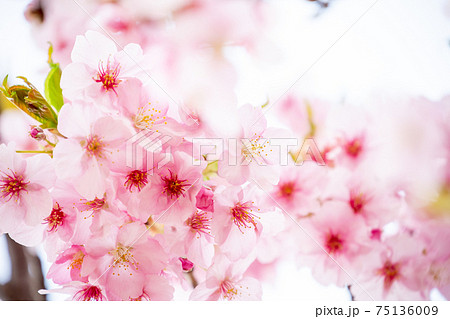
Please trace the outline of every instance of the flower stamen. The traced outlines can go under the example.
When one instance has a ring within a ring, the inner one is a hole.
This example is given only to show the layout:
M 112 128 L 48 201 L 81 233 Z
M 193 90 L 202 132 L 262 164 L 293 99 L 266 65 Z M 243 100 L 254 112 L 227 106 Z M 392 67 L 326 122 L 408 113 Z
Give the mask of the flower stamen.
M 389 289 L 392 285 L 393 283 L 400 275 L 399 271 L 400 265 L 399 263 L 392 263 L 392 262 L 388 260 L 384 263 L 383 267 L 377 270 L 377 274 L 378 274 L 384 277 L 384 281 L 383 285 L 385 290 Z
M 88 156 L 101 158 L 104 154 L 104 144 L 101 139 L 101 138 L 96 135 L 92 135 L 94 136 L 90 136 L 86 139 L 84 148 Z
M 341 251 L 343 247 L 344 242 L 340 235 L 338 234 L 336 234 L 330 233 L 327 238 L 326 241 L 325 245 L 326 249 L 329 254 L 335 254 Z
M 208 217 L 208 213 L 203 211 L 199 211 L 199 212 L 194 213 L 191 217 L 186 220 L 186 225 L 190 227 L 193 232 L 197 234 L 197 238 L 199 238 L 202 233 L 206 235 L 211 236 L 211 232 L 210 225 L 211 218 Z
M 44 223 L 48 224 L 49 230 L 47 231 L 51 232 L 55 230 L 60 226 L 64 224 L 64 222 L 66 215 L 63 211 L 59 204 L 56 202 L 53 208 L 51 213 L 48 217 L 44 219 Z
M 0 178 L 0 186 L 1 198 L 7 198 L 7 202 L 13 198 L 17 201 L 19 199 L 21 191 L 27 191 L 26 189 L 29 182 L 25 181 L 23 176 L 19 175 L 12 171 L 11 170 L 11 174 L 3 173 L 4 177 Z
M 124 186 L 131 192 L 133 191 L 133 188 L 137 188 L 139 192 L 142 188 L 147 185 L 148 181 L 147 177 L 148 175 L 147 171 L 137 170 L 132 170 L 127 176 Z
M 111 64 L 109 58 L 106 64 L 106 69 L 102 61 L 99 62 L 99 69 L 96 77 L 92 77 L 95 82 L 102 83 L 104 89 L 107 92 L 111 90 L 117 94 L 115 89 L 119 84 L 121 82 L 118 78 L 120 71 L 120 64 L 113 65 Z
M 103 296 L 100 288 L 96 286 L 90 285 L 86 285 L 83 289 L 79 291 L 74 295 L 74 299 L 80 301 L 102 301 L 104 300 L 104 296 Z
M 177 198 L 182 195 L 184 196 L 184 190 L 192 184 L 187 183 L 188 181 L 189 180 L 184 180 L 178 179 L 178 175 L 169 170 L 170 174 L 170 176 L 166 176 L 162 177 L 161 178 L 164 183 L 163 188 L 163 193 L 165 193 L 171 199 Z
M 246 202 L 244 203 L 238 203 L 232 208 L 231 208 L 230 212 L 232 216 L 232 220 L 243 234 L 242 228 L 246 229 L 247 228 L 256 228 L 257 224 L 254 218 L 260 218 L 253 213 L 253 208 L 254 210 L 253 202 Z
M 139 263 L 134 259 L 134 255 L 132 253 L 133 247 L 124 246 L 119 243 L 116 248 L 108 253 L 113 256 L 114 260 L 113 264 L 110 265 L 110 267 L 115 268 L 117 267 L 117 272 L 113 272 L 112 275 L 120 276 L 120 271 L 127 271 L 131 268 L 137 270 Z M 131 269 L 129 275 L 133 275 Z

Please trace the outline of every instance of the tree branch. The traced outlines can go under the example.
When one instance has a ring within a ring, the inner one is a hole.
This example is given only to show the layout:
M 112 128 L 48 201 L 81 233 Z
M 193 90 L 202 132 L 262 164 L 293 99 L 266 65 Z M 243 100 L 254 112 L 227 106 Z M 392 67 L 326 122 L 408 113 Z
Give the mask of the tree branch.
M 0 298 L 3 300 L 30 301 L 43 301 L 47 299 L 44 295 L 40 295 L 37 290 L 45 288 L 44 279 L 42 272 L 41 263 L 37 255 L 32 252 L 22 245 L 18 244 L 6 235 L 11 264 L 11 277 L 10 281 L 3 285 L 0 285 Z

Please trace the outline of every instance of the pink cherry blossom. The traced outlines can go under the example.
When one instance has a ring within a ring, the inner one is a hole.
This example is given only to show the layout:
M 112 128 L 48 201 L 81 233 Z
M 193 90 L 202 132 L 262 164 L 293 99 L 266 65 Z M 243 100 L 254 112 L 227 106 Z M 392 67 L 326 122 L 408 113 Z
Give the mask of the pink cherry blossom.
M 303 229 L 299 231 L 300 240 L 299 245 L 299 250 L 301 253 L 300 262 L 311 267 L 313 272 L 313 276 L 321 283 L 333 283 L 340 286 L 353 284 L 355 274 L 355 270 L 363 258 L 363 256 L 369 252 L 369 230 L 364 224 L 363 220 L 354 215 L 351 209 L 342 203 L 333 201 L 324 203 L 318 210 L 313 212 L 313 216 L 299 222 Z
M 81 275 L 94 279 L 98 278 L 99 282 L 105 286 L 108 299 L 118 300 L 127 300 L 140 297 L 143 293 L 145 278 L 146 274 L 159 274 L 163 269 L 167 261 L 167 257 L 162 248 L 157 241 L 148 237 L 147 229 L 144 224 L 134 223 L 124 225 L 121 229 L 112 229 L 107 241 L 99 237 L 95 240 L 91 240 L 90 244 L 85 247 L 87 253 L 83 260 Z
M 43 220 L 51 213 L 53 204 L 48 189 L 52 187 L 55 178 L 50 157 L 44 154 L 24 159 L 20 155 L 15 153 L 15 145 L 11 143 L 7 145 L 0 145 L 0 214 L 2 221 L 0 226 L 0 230 L 5 233 L 9 233 L 12 238 L 25 245 L 36 245 L 42 238 Z
M 223 159 L 218 162 L 219 167 L 218 174 L 229 182 L 234 185 L 239 185 L 250 179 L 255 179 L 256 182 L 265 188 L 278 182 L 279 176 L 279 169 L 278 169 L 280 153 L 278 147 L 271 143 L 277 138 L 284 138 L 289 137 L 286 132 L 280 129 L 267 128 L 267 123 L 260 108 L 253 107 L 250 105 L 244 105 L 239 110 L 239 122 L 240 126 L 237 138 L 223 154 Z
M 103 104 L 110 103 L 116 100 L 117 94 L 117 88 L 130 78 L 137 77 L 143 80 L 148 80 L 146 73 L 148 69 L 147 61 L 143 55 L 142 49 L 136 44 L 129 44 L 120 51 L 117 50 L 116 43 L 111 39 L 97 32 L 89 31 L 83 36 L 77 36 L 71 55 L 72 61 L 64 70 L 61 80 L 61 86 L 67 99 L 74 101 L 83 97 L 93 99 Z
M 285 55 L 272 39 L 276 11 L 267 1 L 209 0 L 131 0 L 109 1 L 98 0 L 60 1 L 33 1 L 26 10 L 27 20 L 33 24 L 33 36 L 43 45 L 52 42 L 48 62 L 52 71 L 40 94 L 26 79 L 29 89 L 11 83 L 6 77 L 2 91 L 10 103 L 26 112 L 2 111 L 0 135 L 9 145 L 0 144 L 0 233 L 6 233 L 19 244 L 42 247 L 49 269 L 45 277 L 60 287 L 39 292 L 68 294 L 71 301 L 154 301 L 184 298 L 192 300 L 261 300 L 265 283 L 275 283 L 287 262 L 308 268 L 318 283 L 348 290 L 356 300 L 427 300 L 436 289 L 446 298 L 450 297 L 449 246 L 450 161 L 449 96 L 439 100 L 410 96 L 386 97 L 385 92 L 356 101 L 348 91 L 340 102 L 324 100 L 307 87 L 293 86 L 280 97 L 271 84 L 266 91 L 247 69 L 267 63 L 271 72 L 277 72 L 270 63 Z M 57 89 L 59 64 L 62 69 L 62 98 Z M 90 15 L 72 14 L 83 6 Z M 248 86 L 255 88 L 255 96 L 248 96 Z
M 69 179 L 75 179 L 74 187 L 82 196 L 89 199 L 102 198 L 106 190 L 106 183 L 105 178 L 110 174 L 108 169 L 112 164 L 112 158 L 119 149 L 124 146 L 124 141 L 131 136 L 131 132 L 123 123 L 120 119 L 114 119 L 110 117 L 100 117 L 93 116 L 88 106 L 78 106 L 66 104 L 61 111 L 58 129 L 68 139 L 61 140 L 55 148 L 54 153 L 56 172 L 59 178 L 66 180 Z M 70 164 L 71 170 L 65 168 Z
M 150 183 L 151 187 L 146 186 L 138 195 L 139 201 L 139 209 L 144 212 L 147 212 L 148 216 L 152 215 L 157 216 L 158 220 L 163 223 L 183 223 L 188 217 L 195 207 L 194 198 L 200 186 L 198 182 L 201 177 L 201 167 L 193 165 L 192 158 L 189 158 L 186 153 L 178 152 L 173 153 L 173 160 L 168 163 L 152 174 Z
M 246 256 L 251 252 L 259 237 L 263 226 L 259 221 L 261 210 L 251 198 L 251 188 L 243 189 L 239 187 L 229 187 L 217 195 L 217 200 L 213 220 L 212 218 L 211 228 L 214 235 L 216 243 L 220 245 L 223 252 L 230 260 L 235 261 Z
M 249 300 L 260 300 L 262 295 L 261 286 L 259 282 L 255 279 L 250 277 L 244 277 L 241 271 L 241 264 L 230 264 L 223 255 L 218 255 L 215 260 L 213 265 L 208 271 L 206 275 L 206 280 L 195 288 L 190 297 L 191 300 L 226 300 L 230 301 Z

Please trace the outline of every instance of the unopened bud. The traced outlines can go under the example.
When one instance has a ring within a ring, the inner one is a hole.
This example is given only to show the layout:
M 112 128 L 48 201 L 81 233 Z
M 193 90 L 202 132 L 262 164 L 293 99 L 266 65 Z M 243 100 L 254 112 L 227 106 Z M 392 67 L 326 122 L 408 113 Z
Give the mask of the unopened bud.
M 42 128 L 34 126 L 32 126 L 29 134 L 32 138 L 39 141 L 47 139 L 46 138 L 46 136 Z
M 214 202 L 213 198 L 215 193 L 211 190 L 204 187 L 202 187 L 196 196 L 196 207 L 201 210 L 209 212 L 214 212 Z
M 179 260 L 181 261 L 182 265 L 183 272 L 184 271 L 188 272 L 191 271 L 193 269 L 194 265 L 191 261 L 186 258 L 180 257 Z
M 377 228 L 378 229 L 373 229 L 371 230 L 371 234 L 370 238 L 373 240 L 375 240 L 380 241 L 381 239 L 382 232 L 381 230 Z

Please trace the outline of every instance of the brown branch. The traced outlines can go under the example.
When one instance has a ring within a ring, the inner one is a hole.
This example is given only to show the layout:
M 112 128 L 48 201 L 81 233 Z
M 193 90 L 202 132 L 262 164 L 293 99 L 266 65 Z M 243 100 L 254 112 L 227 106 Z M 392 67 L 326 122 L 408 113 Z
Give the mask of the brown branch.
M 193 273 L 193 270 L 192 270 L 187 273 L 186 273 L 191 282 L 193 288 L 197 288 L 195 287 L 199 284 L 198 283 Z
M 331 0 L 308 0 L 306 1 L 314 2 L 320 6 L 322 10 L 323 9 L 324 9 L 328 7 Z
M 38 256 L 25 247 L 13 241 L 10 237 L 6 235 L 11 266 L 11 279 L 5 284 L 0 286 L 0 298 L 3 300 L 30 301 L 43 301 L 47 299 L 44 295 L 40 295 L 37 290 L 45 288 L 44 279 L 42 272 L 41 263 Z
M 355 298 L 352 292 L 351 291 L 351 285 L 347 285 L 347 288 L 351 297 L 351 301 L 355 301 Z

